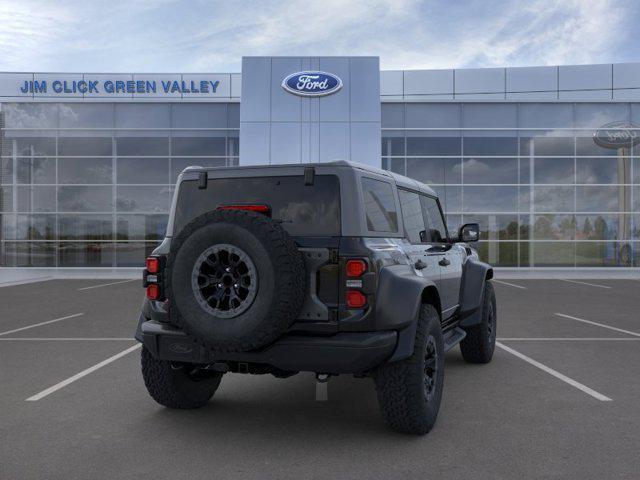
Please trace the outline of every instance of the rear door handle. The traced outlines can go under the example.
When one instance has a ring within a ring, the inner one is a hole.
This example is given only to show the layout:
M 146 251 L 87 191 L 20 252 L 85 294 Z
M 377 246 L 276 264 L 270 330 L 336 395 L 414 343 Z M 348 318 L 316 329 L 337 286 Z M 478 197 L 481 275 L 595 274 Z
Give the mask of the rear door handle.
M 447 266 L 451 264 L 451 263 L 447 258 L 443 258 L 437 263 L 441 266 Z

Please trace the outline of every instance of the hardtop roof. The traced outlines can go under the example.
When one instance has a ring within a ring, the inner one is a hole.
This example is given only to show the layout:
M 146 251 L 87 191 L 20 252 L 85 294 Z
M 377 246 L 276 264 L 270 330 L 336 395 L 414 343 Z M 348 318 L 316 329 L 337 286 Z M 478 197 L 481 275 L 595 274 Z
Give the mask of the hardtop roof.
M 336 161 L 317 163 L 291 164 L 254 165 L 219 167 L 209 167 L 191 166 L 186 168 L 183 172 L 189 172 L 210 171 L 223 170 L 226 172 L 237 170 L 245 174 L 252 170 L 258 170 L 262 171 L 266 170 L 289 169 L 297 167 L 301 169 L 301 175 L 304 168 L 311 167 L 323 167 L 350 168 L 387 177 L 392 180 L 399 186 L 425 192 L 436 197 L 437 195 L 431 187 L 421 182 L 399 174 L 367 165 L 355 162 L 343 160 L 336 160 Z

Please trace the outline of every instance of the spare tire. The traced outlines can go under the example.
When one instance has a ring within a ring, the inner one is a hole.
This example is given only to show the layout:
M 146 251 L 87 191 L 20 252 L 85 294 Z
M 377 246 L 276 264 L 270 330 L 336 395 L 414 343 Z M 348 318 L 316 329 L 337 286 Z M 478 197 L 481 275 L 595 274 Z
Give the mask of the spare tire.
M 306 278 L 303 257 L 294 242 L 281 226 L 263 214 L 239 210 L 215 210 L 192 220 L 172 241 L 165 277 L 165 287 L 170 303 L 171 319 L 198 342 L 206 347 L 223 352 L 233 352 L 253 350 L 274 341 L 290 327 L 301 309 L 306 291 Z

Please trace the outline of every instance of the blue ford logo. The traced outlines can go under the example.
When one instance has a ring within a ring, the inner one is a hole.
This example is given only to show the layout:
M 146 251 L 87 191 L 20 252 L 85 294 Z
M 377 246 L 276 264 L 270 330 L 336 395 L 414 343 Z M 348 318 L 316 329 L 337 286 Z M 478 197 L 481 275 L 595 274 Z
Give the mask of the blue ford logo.
M 288 76 L 282 81 L 282 87 L 287 91 L 296 95 L 310 97 L 315 97 L 328 95 L 336 92 L 342 88 L 343 84 L 340 78 L 330 73 L 318 71 L 305 71 L 295 73 Z

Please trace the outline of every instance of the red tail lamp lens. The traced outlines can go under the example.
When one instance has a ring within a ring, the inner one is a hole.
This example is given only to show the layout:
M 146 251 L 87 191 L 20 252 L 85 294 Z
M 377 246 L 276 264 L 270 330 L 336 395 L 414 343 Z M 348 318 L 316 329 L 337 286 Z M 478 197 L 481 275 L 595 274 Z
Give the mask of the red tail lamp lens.
M 160 294 L 159 286 L 156 284 L 152 284 L 147 286 L 146 293 L 147 298 L 151 300 L 156 300 L 159 298 Z
M 347 276 L 352 277 L 359 277 L 367 271 L 367 264 L 362 260 L 348 260 L 346 263 L 346 268 Z
M 159 271 L 159 259 L 154 257 L 148 257 L 146 260 L 146 268 L 149 273 L 153 274 L 157 274 Z
M 230 205 L 222 206 L 218 207 L 218 210 L 240 210 L 251 211 L 260 213 L 269 214 L 271 209 L 266 205 L 255 204 L 257 205 Z
M 355 290 L 349 290 L 346 297 L 347 301 L 347 306 L 350 308 L 362 308 L 366 303 L 366 296 L 359 291 Z

